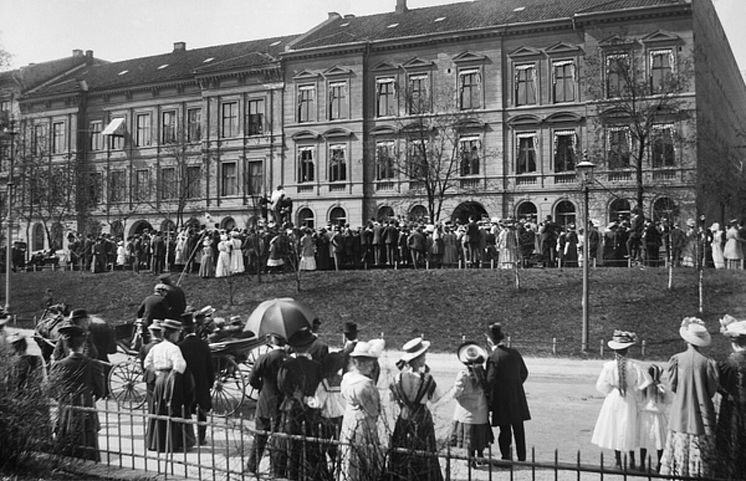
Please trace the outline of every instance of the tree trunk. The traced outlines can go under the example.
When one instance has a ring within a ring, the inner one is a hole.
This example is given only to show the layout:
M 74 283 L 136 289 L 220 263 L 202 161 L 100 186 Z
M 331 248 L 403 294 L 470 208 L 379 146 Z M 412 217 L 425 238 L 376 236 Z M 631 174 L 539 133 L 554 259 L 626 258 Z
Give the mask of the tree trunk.
M 644 153 L 645 149 L 644 146 L 645 144 L 644 139 L 639 139 L 640 145 L 635 167 L 636 173 L 636 196 L 637 206 L 640 210 L 640 212 L 644 214 L 644 206 L 643 202 L 644 198 L 644 188 L 643 165 Z

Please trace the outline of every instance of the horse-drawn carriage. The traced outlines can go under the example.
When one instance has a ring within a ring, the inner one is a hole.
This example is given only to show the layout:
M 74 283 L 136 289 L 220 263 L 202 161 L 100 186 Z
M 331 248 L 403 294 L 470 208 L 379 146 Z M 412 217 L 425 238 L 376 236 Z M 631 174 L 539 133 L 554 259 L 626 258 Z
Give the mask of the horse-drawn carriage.
M 248 376 L 257 358 L 266 348 L 265 336 L 255 336 L 238 339 L 225 339 L 209 344 L 213 357 L 215 379 L 211 391 L 214 414 L 227 416 L 236 412 L 243 404 L 245 398 L 254 399 L 255 392 L 248 384 Z M 138 356 L 140 350 L 133 348 L 132 340 L 139 328 L 136 320 L 113 326 L 119 360 L 111 363 L 107 378 L 109 395 L 122 407 L 130 409 L 138 409 L 146 403 L 146 387 L 141 360 Z M 60 305 L 49 307 L 46 315 L 37 323 L 34 338 L 39 345 L 46 362 L 50 359 L 56 343 L 59 339 L 58 328 L 67 315 L 66 305 Z

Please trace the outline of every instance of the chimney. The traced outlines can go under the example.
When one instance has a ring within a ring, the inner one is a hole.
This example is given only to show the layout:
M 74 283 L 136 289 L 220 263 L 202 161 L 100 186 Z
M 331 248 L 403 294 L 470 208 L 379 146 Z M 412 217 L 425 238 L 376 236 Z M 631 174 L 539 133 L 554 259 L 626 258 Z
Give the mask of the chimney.
M 80 49 L 74 49 L 73 48 L 72 53 L 73 58 L 79 58 L 83 56 L 83 51 Z
M 355 18 L 355 15 L 353 14 L 345 14 L 343 18 L 346 19 L 350 19 Z
M 328 19 L 336 19 L 341 18 L 341 15 L 339 13 L 335 12 L 328 12 Z
M 399 14 L 404 13 L 408 11 L 407 3 L 406 0 L 396 0 L 396 2 L 395 13 Z
M 92 59 L 93 57 L 93 50 L 86 50 L 85 52 L 85 56 L 88 58 Z
M 173 47 L 173 53 L 182 52 L 186 51 L 186 42 L 174 42 Z

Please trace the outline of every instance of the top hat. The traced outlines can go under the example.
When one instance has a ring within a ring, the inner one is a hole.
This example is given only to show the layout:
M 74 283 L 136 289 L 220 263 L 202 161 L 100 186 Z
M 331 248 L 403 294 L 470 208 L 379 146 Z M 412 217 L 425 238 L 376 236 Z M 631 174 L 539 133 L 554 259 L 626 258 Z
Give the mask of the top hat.
M 80 319 L 84 319 L 88 317 L 88 313 L 87 310 L 80 308 L 76 308 L 78 309 L 73 309 L 70 314 L 68 319 L 70 322 L 74 322 Z
M 489 331 L 491 339 L 495 342 L 501 341 L 505 338 L 505 334 L 502 331 L 502 327 L 500 323 L 496 322 L 489 326 Z
M 701 319 L 694 317 L 687 317 L 682 320 L 681 326 L 679 332 L 680 335 L 686 342 L 695 346 L 702 347 L 708 346 L 711 342 L 711 337 L 704 323 Z
M 468 341 L 460 345 L 457 350 L 457 356 L 460 362 L 464 364 L 480 364 L 484 362 L 488 356 L 487 352 L 483 347 L 472 341 Z
M 305 328 L 298 331 L 294 334 L 288 339 L 288 344 L 292 347 L 304 347 L 309 345 L 313 343 L 316 338 L 310 330 Z
M 346 334 L 357 334 L 358 330 L 358 325 L 354 322 L 348 321 L 344 323 L 343 328 L 343 333 Z
M 635 333 L 630 331 L 615 330 L 611 340 L 607 342 L 607 344 L 611 350 L 622 350 L 628 348 L 633 345 L 637 343 L 637 337 Z
M 404 352 L 400 360 L 404 362 L 409 362 L 423 354 L 428 350 L 431 344 L 429 341 L 424 341 L 421 337 L 417 337 L 405 343 L 402 348 Z

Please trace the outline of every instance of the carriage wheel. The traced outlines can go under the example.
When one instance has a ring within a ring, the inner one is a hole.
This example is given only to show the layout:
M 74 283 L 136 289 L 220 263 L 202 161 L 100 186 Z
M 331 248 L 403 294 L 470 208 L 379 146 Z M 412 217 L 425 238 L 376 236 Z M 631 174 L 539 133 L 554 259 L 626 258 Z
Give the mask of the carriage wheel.
M 146 401 L 146 396 L 147 388 L 139 361 L 135 359 L 130 360 L 118 363 L 112 366 L 108 376 L 108 384 L 110 396 L 114 398 L 118 405 L 125 408 L 133 410 L 142 407 Z
M 246 380 L 246 390 L 245 394 L 247 398 L 256 401 L 259 392 L 247 383 L 251 372 L 259 356 L 269 351 L 269 345 L 263 344 L 249 351 L 249 352 L 245 361 L 240 364 L 240 368 Z
M 246 383 L 240 368 L 236 362 L 230 357 L 214 358 L 215 372 L 215 380 L 211 391 L 211 395 L 213 412 L 217 415 L 224 416 L 228 416 L 236 412 L 242 405 L 245 392 L 245 387 Z

